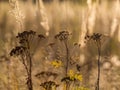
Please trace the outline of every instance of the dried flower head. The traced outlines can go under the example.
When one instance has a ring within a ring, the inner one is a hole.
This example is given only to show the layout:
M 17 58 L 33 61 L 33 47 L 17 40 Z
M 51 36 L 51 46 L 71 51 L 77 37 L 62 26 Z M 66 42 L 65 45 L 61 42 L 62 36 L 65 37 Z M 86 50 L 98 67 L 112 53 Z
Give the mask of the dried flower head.
M 25 31 L 21 33 L 18 33 L 18 36 L 15 37 L 18 38 L 21 40 L 25 39 L 26 40 L 27 40 L 31 37 L 37 33 L 31 30 L 29 31 Z
M 29 31 L 23 31 L 22 33 L 18 33 L 18 35 L 16 37 L 18 39 L 20 46 L 16 46 L 16 48 L 15 48 L 10 53 L 11 56 L 13 56 L 13 55 L 17 55 L 17 56 L 24 53 L 28 53 L 28 52 L 25 52 L 25 49 L 27 51 L 28 49 L 30 49 L 30 48 L 34 48 L 34 47 L 36 48 L 35 46 L 37 44 L 38 46 L 39 40 L 44 39 L 45 37 L 43 35 L 40 34 L 40 35 L 37 35 L 35 31 L 29 30 Z M 34 47 L 31 47 L 33 45 L 33 41 L 34 41 Z M 37 43 L 35 43 L 35 40 L 37 41 Z M 33 53 L 31 51 L 29 53 Z M 36 39 L 37 39 L 37 40 Z
M 54 85 L 56 87 L 60 86 L 53 81 L 46 81 L 48 82 L 41 83 L 40 86 L 41 86 L 47 90 L 51 89 Z
M 13 56 L 18 56 L 16 57 L 20 56 L 20 60 L 24 66 L 26 70 L 27 76 L 27 80 L 26 84 L 27 84 L 29 90 L 33 90 L 32 87 L 33 83 L 32 85 L 32 76 L 31 78 L 32 74 L 32 68 L 33 62 L 32 64 L 32 59 L 34 52 L 35 48 L 36 50 L 36 44 L 38 47 L 39 40 L 44 39 L 42 38 L 46 38 L 42 35 L 37 35 L 36 32 L 35 32 L 31 30 L 29 31 L 25 31 L 21 33 L 17 33 L 19 34 L 15 37 L 18 39 L 20 45 L 15 47 L 15 48 L 11 50 L 10 55 Z M 48 73 L 47 76 L 48 76 L 52 73 Z M 33 44 L 33 48 L 32 46 Z
M 94 34 L 90 36 L 88 35 L 84 38 L 87 40 L 91 40 L 91 39 L 95 41 L 100 41 L 102 36 L 102 34 L 98 33 L 92 33 Z
M 58 32 L 60 33 L 56 35 L 55 38 L 60 40 L 61 41 L 69 39 L 70 33 L 67 31 L 60 31 L 62 32 Z
M 24 55 L 24 53 L 26 49 L 26 48 L 22 46 L 19 46 L 15 47 L 15 48 L 11 50 L 10 55 L 11 56 L 15 56 Z
M 40 34 L 37 36 L 41 39 L 46 39 L 44 38 L 46 37 L 41 34 Z
M 54 76 L 52 77 L 57 77 L 59 75 L 56 73 L 47 71 L 46 73 L 46 71 L 42 71 L 42 72 L 36 74 L 35 77 L 40 78 Z
M 36 48 L 38 45 L 40 40 L 45 39 L 45 36 L 41 34 L 37 35 L 35 31 L 29 30 L 30 31 L 25 31 L 21 33 L 17 33 L 19 34 L 15 37 L 19 40 L 19 44 L 22 46 L 26 47 L 28 49 L 32 48 Z M 34 44 L 33 45 L 33 43 L 34 43 Z M 33 51 L 34 51 L 34 50 L 33 49 Z

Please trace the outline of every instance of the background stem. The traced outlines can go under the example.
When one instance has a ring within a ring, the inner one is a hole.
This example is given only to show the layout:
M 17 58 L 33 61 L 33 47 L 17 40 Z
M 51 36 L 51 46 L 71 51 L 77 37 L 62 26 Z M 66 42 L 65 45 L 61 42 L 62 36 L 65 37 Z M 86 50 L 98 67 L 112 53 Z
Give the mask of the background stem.
M 98 74 L 97 81 L 97 85 L 95 90 L 99 90 L 100 84 L 99 86 L 100 82 L 100 65 L 101 53 L 101 45 L 100 41 L 98 42 L 97 43 L 98 55 Z

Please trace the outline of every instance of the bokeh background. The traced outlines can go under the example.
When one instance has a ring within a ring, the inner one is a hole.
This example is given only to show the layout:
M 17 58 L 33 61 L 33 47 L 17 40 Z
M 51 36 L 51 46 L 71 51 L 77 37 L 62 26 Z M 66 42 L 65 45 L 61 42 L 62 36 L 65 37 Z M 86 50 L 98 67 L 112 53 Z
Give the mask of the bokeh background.
M 37 33 L 41 33 L 52 38 L 58 32 L 63 30 L 67 30 L 72 33 L 71 42 L 75 43 L 76 42 L 81 43 L 80 64 L 81 68 L 81 72 L 83 76 L 83 80 L 82 85 L 90 89 L 90 90 L 94 90 L 96 80 L 97 72 L 97 49 L 94 44 L 95 43 L 90 42 L 86 44 L 84 42 L 84 38 L 86 34 L 90 35 L 94 33 L 99 33 L 103 34 L 102 44 L 101 69 L 100 86 L 100 90 L 120 90 L 120 1 L 118 0 L 0 0 L 0 90 L 26 90 L 25 79 L 25 73 L 24 68 L 20 61 L 15 58 L 11 58 L 9 55 L 10 50 L 16 45 L 15 40 L 16 42 L 16 36 L 18 32 L 21 32 L 25 30 L 33 30 L 37 32 Z M 44 60 L 46 56 L 44 51 L 45 45 L 41 44 L 42 48 L 38 48 L 36 52 L 35 51 L 33 70 L 34 90 L 41 90 L 39 85 L 40 81 L 36 78 L 34 76 L 37 73 L 42 71 L 40 70 L 49 70 L 49 66 L 48 65 L 46 66 L 47 61 Z M 61 90 L 60 87 L 59 90 Z M 49 42 L 51 41 L 46 41 Z

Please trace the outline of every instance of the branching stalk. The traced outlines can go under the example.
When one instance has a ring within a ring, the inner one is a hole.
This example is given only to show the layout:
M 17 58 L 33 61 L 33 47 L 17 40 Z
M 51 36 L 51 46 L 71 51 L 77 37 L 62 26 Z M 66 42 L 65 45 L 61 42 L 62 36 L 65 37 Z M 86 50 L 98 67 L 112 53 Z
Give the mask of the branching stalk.
M 29 66 L 28 71 L 29 71 L 27 84 L 29 89 L 29 90 L 33 90 L 32 79 L 32 58 L 30 52 L 30 47 L 29 42 L 27 42 L 28 52 L 28 56 Z

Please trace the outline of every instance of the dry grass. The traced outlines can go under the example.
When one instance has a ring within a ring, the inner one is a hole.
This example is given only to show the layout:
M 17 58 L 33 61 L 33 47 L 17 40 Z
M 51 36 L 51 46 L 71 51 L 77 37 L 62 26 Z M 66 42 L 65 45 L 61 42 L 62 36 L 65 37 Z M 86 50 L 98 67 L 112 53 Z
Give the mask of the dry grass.
M 29 2 L 25 2 L 19 1 L 19 7 L 18 14 L 20 10 L 25 18 L 23 19 L 17 17 L 17 18 L 8 11 L 14 10 L 13 9 L 9 4 L 9 2 L 0 2 L 0 57 L 0 90 L 26 90 L 25 79 L 25 74 L 24 73 L 25 71 L 21 63 L 14 58 L 11 58 L 9 55 L 10 50 L 17 44 L 13 42 L 16 41 L 15 37 L 19 31 L 20 33 L 22 28 L 23 32 L 25 30 L 33 30 L 44 35 L 49 33 L 50 40 L 52 40 L 54 35 L 60 31 L 65 30 L 67 30 L 66 29 L 72 33 L 71 42 L 77 42 L 81 43 L 82 47 L 81 48 L 81 59 L 80 57 L 81 72 L 83 76 L 83 80 L 82 85 L 89 88 L 90 90 L 94 90 L 96 80 L 97 70 L 97 60 L 96 62 L 97 53 L 95 45 L 91 43 L 87 43 L 87 46 L 84 42 L 84 38 L 86 34 L 91 34 L 94 32 L 98 32 L 104 34 L 103 41 L 101 61 L 101 71 L 100 86 L 100 90 L 119 90 L 120 88 L 120 74 L 119 70 L 120 66 L 120 52 L 119 48 L 120 34 L 120 29 L 119 31 L 120 23 L 119 25 L 120 17 L 120 13 L 119 15 L 120 9 L 120 5 L 119 0 L 106 1 L 102 0 L 102 4 L 96 3 L 87 3 L 83 4 L 71 2 L 61 2 L 61 3 L 56 1 L 49 3 L 44 3 L 44 7 L 38 7 L 38 4 L 33 3 Z M 44 47 L 40 48 L 40 50 L 39 48 L 34 57 L 33 74 L 34 89 L 36 90 L 40 90 L 39 83 L 41 82 L 34 77 L 36 73 L 41 71 L 41 69 L 50 70 L 50 68 L 48 68 L 44 67 L 46 63 L 50 63 L 48 62 L 44 63 L 40 60 L 45 60 L 44 56 L 45 52 L 44 51 Z M 87 0 L 90 1 L 92 0 Z M 44 12 L 43 14 L 41 13 Z

